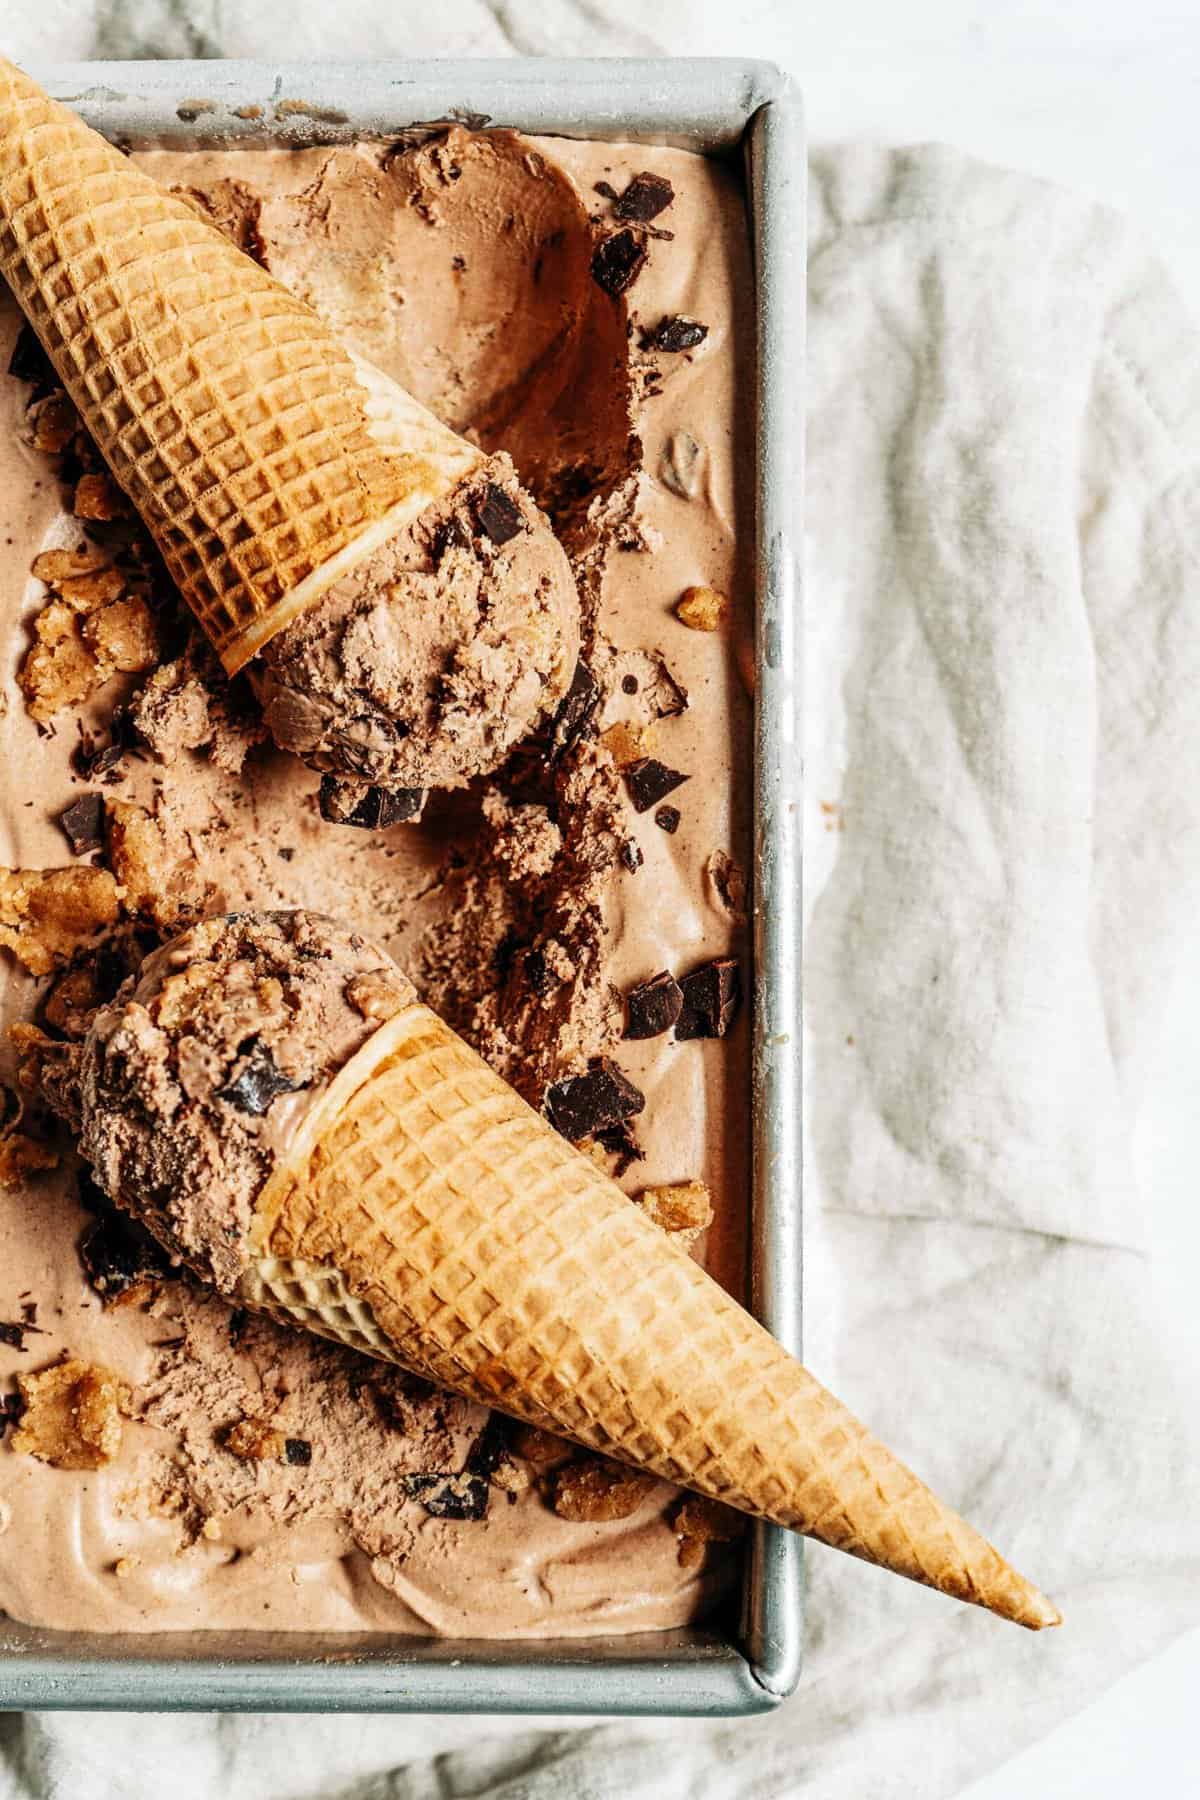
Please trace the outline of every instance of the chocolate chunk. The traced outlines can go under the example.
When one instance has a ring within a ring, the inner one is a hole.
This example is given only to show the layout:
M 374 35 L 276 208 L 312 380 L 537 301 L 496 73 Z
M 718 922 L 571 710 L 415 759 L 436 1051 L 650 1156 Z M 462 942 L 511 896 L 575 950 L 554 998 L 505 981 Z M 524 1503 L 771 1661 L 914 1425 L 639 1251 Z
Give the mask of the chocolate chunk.
M 607 292 L 614 297 L 626 292 L 638 278 L 647 260 L 647 253 L 644 245 L 632 230 L 627 229 L 604 238 L 594 251 L 591 263 L 592 278 Z
M 656 759 L 643 757 L 627 765 L 622 773 L 634 808 L 639 814 L 647 811 L 688 780 L 689 776 L 670 768 Z
M 10 376 L 43 389 L 59 385 L 59 379 L 50 359 L 30 325 L 24 323 L 15 342 L 7 371 Z
M 642 865 L 644 861 L 644 856 L 638 844 L 633 839 L 627 839 L 622 842 L 619 853 L 621 863 L 630 872 L 636 872 Z
M 636 676 L 631 673 L 624 676 L 621 683 L 622 691 L 627 695 L 635 695 L 639 690 L 639 684 Z
M 105 810 L 103 797 L 97 793 L 89 793 L 80 796 L 59 815 L 59 822 L 70 842 L 73 853 L 77 856 L 84 855 L 100 848 L 103 842 L 103 827 Z
M 570 687 L 560 704 L 551 727 L 549 761 L 554 765 L 579 741 L 591 723 L 599 700 L 599 685 L 586 663 L 581 660 L 577 663 Z
M 676 832 L 681 821 L 681 814 L 678 808 L 670 805 L 663 805 L 656 810 L 654 815 L 655 823 L 665 832 L 672 835 Z
M 242 1047 L 243 1065 L 234 1079 L 216 1092 L 216 1098 L 226 1102 L 241 1112 L 253 1116 L 262 1116 L 280 1094 L 297 1091 L 304 1083 L 294 1081 L 279 1070 L 269 1050 L 257 1036 Z
M 649 222 L 670 206 L 675 197 L 673 186 L 667 178 L 643 171 L 634 176 L 615 204 L 615 209 L 619 217 L 641 222 Z
M 389 789 L 372 785 L 362 790 L 360 784 L 327 774 L 322 777 L 319 794 L 319 808 L 325 821 L 374 831 L 419 818 L 425 802 L 425 789 Z
M 500 546 L 514 538 L 522 527 L 522 517 L 519 506 L 506 491 L 490 482 L 480 499 L 476 501 L 474 509 L 479 530 L 495 545 Z
M 285 1439 L 284 1451 L 286 1463 L 293 1466 L 308 1467 L 312 1461 L 312 1446 L 310 1442 L 303 1439 L 289 1437 Z
M 645 1097 L 609 1058 L 594 1058 L 586 1072 L 554 1083 L 547 1090 L 545 1104 L 550 1123 L 568 1140 L 577 1142 L 623 1123 L 626 1119 L 641 1113 L 645 1105 Z
M 531 949 L 526 952 L 523 961 L 524 975 L 530 987 L 539 998 L 545 996 L 552 984 L 544 953 L 537 949 Z
M 705 340 L 708 334 L 708 327 L 704 324 L 681 315 L 665 316 L 654 329 L 649 338 L 649 346 L 664 352 L 678 353 L 695 348 Z
M 170 1272 L 169 1260 L 156 1242 L 138 1223 L 108 1208 L 103 1208 L 97 1218 L 87 1229 L 79 1245 L 79 1254 L 88 1283 L 101 1298 L 106 1307 L 115 1305 L 144 1284 L 165 1278 Z
M 632 1127 L 627 1120 L 618 1125 L 605 1128 L 595 1133 L 595 1139 L 604 1149 L 617 1158 L 614 1176 L 619 1179 L 633 1163 L 644 1159 L 645 1153 L 638 1144 Z
M 489 1482 L 480 1475 L 465 1474 L 411 1474 L 404 1479 L 409 1495 L 419 1500 L 431 1516 L 451 1520 L 481 1520 L 486 1516 L 490 1493 Z
M 508 1431 L 507 1422 L 502 1415 L 492 1411 L 469 1451 L 464 1466 L 464 1474 L 490 1481 L 501 1462 L 505 1460 L 508 1449 Z
M 655 1037 L 670 1029 L 679 1017 L 683 1004 L 682 990 L 669 972 L 664 970 L 647 981 L 636 985 L 627 995 L 628 1019 L 625 1036 L 630 1039 L 646 1039 Z
M 726 1035 L 738 1012 L 742 996 L 740 969 L 735 959 L 717 958 L 684 977 L 681 983 L 683 1006 L 675 1028 L 676 1041 L 703 1038 L 720 1038 Z

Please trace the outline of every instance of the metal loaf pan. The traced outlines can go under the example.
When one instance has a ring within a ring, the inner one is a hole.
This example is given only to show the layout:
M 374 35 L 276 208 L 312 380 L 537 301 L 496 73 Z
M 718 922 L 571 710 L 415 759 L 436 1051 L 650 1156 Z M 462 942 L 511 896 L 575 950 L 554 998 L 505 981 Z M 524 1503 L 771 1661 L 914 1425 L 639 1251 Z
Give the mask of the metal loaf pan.
M 757 353 L 756 497 L 757 650 L 753 1109 L 752 1306 L 763 1323 L 793 1351 L 799 1352 L 801 1303 L 800 1014 L 800 575 L 804 313 L 804 139 L 800 100 L 785 74 L 765 62 L 725 60 L 520 60 L 301 65 L 230 61 L 95 63 L 33 68 L 51 92 L 124 147 L 330 143 L 452 120 L 598 140 L 654 142 L 744 159 L 753 230 Z M 91 1634 L 51 1632 L 0 1622 L 0 1707 L 7 1709 L 227 1710 L 739 1715 L 769 1710 L 796 1687 L 802 1630 L 802 1542 L 792 1533 L 760 1526 L 745 1556 L 741 1616 L 700 1628 L 634 1636 L 515 1644 L 360 1633 L 336 1639 L 288 1633 Z

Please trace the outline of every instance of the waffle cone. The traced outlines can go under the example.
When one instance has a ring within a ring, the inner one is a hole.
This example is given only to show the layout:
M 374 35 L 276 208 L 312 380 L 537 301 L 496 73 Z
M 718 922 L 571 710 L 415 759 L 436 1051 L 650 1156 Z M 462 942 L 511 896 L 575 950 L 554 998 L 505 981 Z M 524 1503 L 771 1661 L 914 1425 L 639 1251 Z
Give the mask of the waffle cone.
M 315 313 L 234 246 L 187 203 L 160 187 L 8 61 L 0 57 L 0 268 L 117 480 L 147 525 L 177 586 L 231 674 L 337 579 L 448 492 L 480 457 L 393 382 L 346 351 Z
M 570 1147 L 426 1007 L 415 1003 L 390 1021 L 351 1059 L 304 1122 L 291 1154 L 263 1192 L 252 1233 L 256 1262 L 244 1282 L 243 1298 L 293 1322 L 402 1364 L 444 1387 L 759 1517 L 787 1526 L 1032 1628 L 1058 1623 L 1057 1610 L 970 1526 L 942 1503 L 587 1158 Z

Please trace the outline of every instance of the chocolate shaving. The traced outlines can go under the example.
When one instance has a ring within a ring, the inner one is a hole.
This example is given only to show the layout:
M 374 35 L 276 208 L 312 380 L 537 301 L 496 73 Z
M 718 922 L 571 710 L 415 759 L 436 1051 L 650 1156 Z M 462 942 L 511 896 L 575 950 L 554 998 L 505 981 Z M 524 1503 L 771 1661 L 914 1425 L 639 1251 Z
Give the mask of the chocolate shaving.
M 552 765 L 558 763 L 579 740 L 590 726 L 600 698 L 598 683 L 587 664 L 581 660 L 577 663 L 571 684 L 559 706 L 551 728 L 548 760 Z
M 646 812 L 689 779 L 688 775 L 672 769 L 656 759 L 643 757 L 627 765 L 622 772 L 635 811 L 640 814 Z
M 724 1037 L 735 1019 L 741 1003 L 742 988 L 739 964 L 732 958 L 717 958 L 685 976 L 680 984 L 683 997 L 683 1006 L 675 1028 L 676 1041 Z
M 59 815 L 59 822 L 67 837 L 76 856 L 84 855 L 101 848 L 103 841 L 103 828 L 105 809 L 103 797 L 97 793 L 87 793 L 79 797 Z
M 655 823 L 665 832 L 672 835 L 676 832 L 681 821 L 681 814 L 678 808 L 670 805 L 663 805 L 656 810 L 654 816 Z
M 242 1067 L 234 1079 L 216 1092 L 216 1098 L 251 1116 L 262 1116 L 280 1094 L 297 1091 L 304 1083 L 295 1081 L 280 1071 L 266 1045 L 256 1036 L 243 1046 L 241 1052 L 245 1059 Z
M 627 839 L 622 842 L 619 853 L 619 857 L 622 864 L 630 873 L 635 872 L 643 865 L 644 855 L 637 843 L 631 839 Z
M 619 217 L 644 223 L 654 219 L 672 204 L 675 194 L 672 184 L 667 178 L 644 171 L 634 175 L 625 190 L 615 202 L 615 209 Z
M 59 379 L 52 362 L 29 323 L 23 323 L 14 345 L 7 372 L 11 376 L 19 380 L 33 384 L 35 388 L 46 389 L 59 385 Z
M 587 1071 L 552 1084 L 546 1092 L 545 1107 L 550 1123 L 568 1140 L 576 1143 L 616 1126 L 643 1111 L 646 1098 L 608 1057 L 593 1058 Z
M 630 990 L 627 996 L 628 1018 L 625 1036 L 630 1039 L 649 1039 L 660 1035 L 675 1025 L 683 1006 L 683 994 L 681 988 L 668 971 L 664 970 Z
M 0 1321 L 0 1343 L 22 1352 L 25 1350 L 25 1337 L 28 1331 L 38 1329 L 23 1323 Z
M 389 789 L 372 785 L 362 790 L 360 784 L 326 774 L 322 779 L 319 792 L 319 810 L 324 821 L 375 831 L 418 818 L 423 810 L 426 794 L 424 789 Z
M 645 346 L 664 352 L 677 353 L 696 348 L 707 338 L 709 328 L 704 324 L 681 315 L 664 316 L 645 340 Z
M 647 253 L 644 244 L 632 230 L 626 229 L 607 237 L 597 246 L 591 261 L 591 275 L 600 287 L 614 297 L 626 292 L 636 281 L 646 263 Z
M 167 1277 L 171 1269 L 166 1255 L 143 1226 L 105 1207 L 85 1232 L 79 1244 L 79 1254 L 87 1281 L 107 1308 L 116 1305 L 147 1284 Z
M 404 1479 L 409 1496 L 419 1500 L 428 1514 L 441 1519 L 478 1521 L 486 1517 L 491 1489 L 487 1480 L 477 1474 L 411 1474 Z
M 515 537 L 522 527 L 522 516 L 518 505 L 506 491 L 493 483 L 489 483 L 480 499 L 476 501 L 474 509 L 479 530 L 496 546 L 501 546 Z
M 289 1437 L 285 1439 L 284 1454 L 286 1463 L 293 1466 L 304 1467 L 311 1465 L 313 1452 L 311 1443 L 307 1440 Z

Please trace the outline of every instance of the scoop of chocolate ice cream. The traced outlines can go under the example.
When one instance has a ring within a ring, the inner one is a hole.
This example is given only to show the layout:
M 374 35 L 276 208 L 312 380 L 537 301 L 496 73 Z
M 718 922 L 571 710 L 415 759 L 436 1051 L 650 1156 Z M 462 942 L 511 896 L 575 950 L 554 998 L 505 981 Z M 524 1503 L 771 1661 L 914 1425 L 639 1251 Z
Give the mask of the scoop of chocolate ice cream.
M 246 1262 L 246 1236 L 258 1195 L 308 1107 L 378 1025 L 415 998 L 413 987 L 388 955 L 361 936 L 319 915 L 300 911 L 230 915 L 201 923 L 147 958 L 139 975 L 97 1017 L 82 1052 L 80 1147 L 108 1196 L 136 1215 L 169 1251 L 222 1291 L 232 1291 Z
M 275 742 L 323 771 L 392 788 L 457 787 L 494 768 L 559 704 L 575 669 L 579 644 L 578 600 L 568 561 L 543 516 L 520 486 L 507 457 L 488 457 L 444 499 L 362 562 L 265 646 L 253 666 L 255 684 Z

